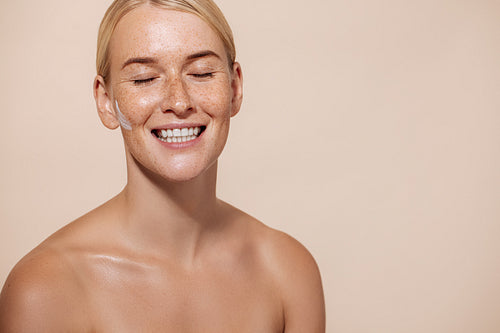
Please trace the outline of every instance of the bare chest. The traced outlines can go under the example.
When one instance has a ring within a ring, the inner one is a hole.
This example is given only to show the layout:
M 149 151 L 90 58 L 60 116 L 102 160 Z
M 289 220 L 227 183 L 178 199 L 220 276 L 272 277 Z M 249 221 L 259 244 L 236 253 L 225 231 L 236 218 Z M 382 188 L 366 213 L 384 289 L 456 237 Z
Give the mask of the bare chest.
M 273 285 L 265 275 L 255 271 L 229 270 L 205 271 L 195 274 L 179 274 L 164 271 L 145 274 L 103 274 L 96 275 L 89 291 L 88 304 L 95 332 L 176 332 L 181 333 L 202 332 L 206 333 L 215 332 L 283 332 L 283 316 L 279 297 Z

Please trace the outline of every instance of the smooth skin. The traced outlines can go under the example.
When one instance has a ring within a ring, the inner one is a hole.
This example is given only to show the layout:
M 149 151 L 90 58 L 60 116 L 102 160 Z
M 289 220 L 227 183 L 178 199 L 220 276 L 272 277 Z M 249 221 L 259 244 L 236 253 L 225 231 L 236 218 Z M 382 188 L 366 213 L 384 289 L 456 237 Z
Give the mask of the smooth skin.
M 119 23 L 111 41 L 111 76 L 105 80 L 99 76 L 95 79 L 94 90 L 99 115 L 106 128 L 118 128 L 119 124 L 115 101 L 132 126 L 131 130 L 122 130 L 126 150 L 128 182 L 123 191 L 114 198 L 55 233 L 20 261 L 9 275 L 0 296 L 0 333 L 43 332 L 254 332 L 319 333 L 325 331 L 325 309 L 320 275 L 314 259 L 302 245 L 288 235 L 270 228 L 216 197 L 217 160 L 227 139 L 230 118 L 239 111 L 242 98 L 242 77 L 240 64 L 229 66 L 223 43 L 204 21 L 192 14 L 144 5 L 127 14 Z M 207 128 L 194 145 L 183 148 L 173 148 L 160 142 L 150 131 L 163 126 L 186 123 L 203 125 Z

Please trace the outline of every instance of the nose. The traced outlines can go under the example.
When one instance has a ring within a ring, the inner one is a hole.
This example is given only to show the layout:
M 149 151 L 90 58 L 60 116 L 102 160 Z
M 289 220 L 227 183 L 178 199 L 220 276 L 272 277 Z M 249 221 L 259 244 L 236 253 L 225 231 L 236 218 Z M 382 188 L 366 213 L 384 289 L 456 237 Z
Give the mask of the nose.
M 189 113 L 193 111 L 191 100 L 189 93 L 186 88 L 182 78 L 178 77 L 173 77 L 168 80 L 164 89 L 165 95 L 161 108 L 164 113 L 168 112 L 172 112 L 179 116 L 184 116 Z

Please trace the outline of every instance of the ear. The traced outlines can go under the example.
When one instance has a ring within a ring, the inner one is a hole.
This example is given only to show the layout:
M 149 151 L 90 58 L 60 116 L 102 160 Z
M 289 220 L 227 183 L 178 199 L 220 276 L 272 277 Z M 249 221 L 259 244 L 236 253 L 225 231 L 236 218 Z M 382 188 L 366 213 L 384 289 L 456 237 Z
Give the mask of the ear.
M 100 118 L 105 127 L 113 130 L 119 127 L 120 123 L 114 111 L 112 98 L 109 93 L 105 82 L 103 76 L 97 75 L 94 81 L 93 90 L 94 94 L 94 98 L 96 102 L 97 111 Z
M 233 66 L 232 80 L 231 84 L 233 93 L 232 100 L 232 104 L 231 117 L 235 116 L 239 111 L 242 103 L 243 95 L 243 79 L 241 67 L 239 63 L 235 62 Z

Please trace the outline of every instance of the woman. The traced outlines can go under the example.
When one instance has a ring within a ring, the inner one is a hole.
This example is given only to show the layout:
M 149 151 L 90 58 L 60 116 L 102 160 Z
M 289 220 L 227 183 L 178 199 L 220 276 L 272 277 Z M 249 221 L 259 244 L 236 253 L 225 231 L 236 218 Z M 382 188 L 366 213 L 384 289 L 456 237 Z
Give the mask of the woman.
M 99 116 L 105 126 L 112 129 L 121 128 L 126 151 L 127 185 L 116 197 L 55 233 L 19 262 L 10 274 L 0 297 L 0 332 L 51 332 L 68 331 L 99 332 L 325 332 L 324 304 L 320 275 L 314 260 L 304 247 L 290 237 L 266 226 L 216 197 L 217 160 L 226 142 L 231 117 L 238 113 L 242 99 L 242 74 L 240 65 L 235 61 L 235 50 L 231 31 L 221 12 L 211 0 L 116 0 L 107 11 L 99 30 L 97 61 L 97 76 L 94 83 L 94 94 Z

